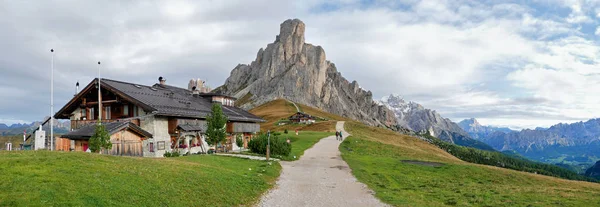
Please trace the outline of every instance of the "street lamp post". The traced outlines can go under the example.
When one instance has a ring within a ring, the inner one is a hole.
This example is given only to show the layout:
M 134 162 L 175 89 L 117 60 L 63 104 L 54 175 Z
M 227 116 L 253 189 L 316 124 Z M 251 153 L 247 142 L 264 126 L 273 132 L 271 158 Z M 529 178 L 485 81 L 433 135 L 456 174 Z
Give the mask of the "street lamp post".
M 54 56 L 54 51 L 55 50 L 51 49 L 51 87 L 51 91 L 50 116 L 50 150 L 52 151 L 54 147 L 54 137 L 53 133 L 54 119 L 53 114 L 54 116 L 54 112 L 53 105 L 54 107 L 53 94 L 53 86 L 54 68 L 53 64 Z
M 101 125 L 102 113 L 102 106 L 101 85 L 101 79 L 100 66 L 101 62 L 99 60 L 98 62 L 98 124 Z

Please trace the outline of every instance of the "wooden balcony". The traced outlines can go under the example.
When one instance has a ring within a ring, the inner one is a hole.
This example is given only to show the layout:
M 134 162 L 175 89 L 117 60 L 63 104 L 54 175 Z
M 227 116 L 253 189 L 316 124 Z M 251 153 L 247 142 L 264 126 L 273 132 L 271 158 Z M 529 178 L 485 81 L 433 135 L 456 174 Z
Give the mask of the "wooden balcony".
M 71 130 L 76 130 L 80 128 L 88 125 L 97 123 L 98 120 L 71 120 Z M 108 120 L 104 119 L 100 121 L 103 123 L 120 122 L 131 122 L 137 125 L 138 126 L 140 126 L 140 120 L 138 119 L 114 119 Z

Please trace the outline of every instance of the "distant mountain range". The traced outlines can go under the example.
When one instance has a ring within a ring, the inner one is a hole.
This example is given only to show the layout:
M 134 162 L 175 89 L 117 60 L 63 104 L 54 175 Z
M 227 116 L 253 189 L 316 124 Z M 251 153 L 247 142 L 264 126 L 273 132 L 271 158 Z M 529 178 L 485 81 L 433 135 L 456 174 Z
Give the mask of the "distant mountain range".
M 475 118 L 470 118 L 472 119 L 466 119 L 458 123 L 459 126 L 469 134 L 472 138 L 477 139 L 482 139 L 487 137 L 491 134 L 495 132 L 501 132 L 508 133 L 513 132 L 515 131 L 505 127 L 504 127 L 484 126 L 479 123 Z
M 388 108 L 393 111 L 397 119 L 397 123 L 400 127 L 419 132 L 427 131 L 431 135 L 439 138 L 444 141 L 464 146 L 468 146 L 486 150 L 493 150 L 493 148 L 484 143 L 470 137 L 470 135 L 457 124 L 446 118 L 444 118 L 434 110 L 428 109 L 417 103 L 412 101 L 406 102 L 400 95 L 391 95 L 383 97 L 380 101 L 376 102 Z
M 25 123 L 20 123 L 9 125 L 2 123 L 0 123 L 0 136 L 19 135 L 23 134 L 24 129 L 28 134 L 37 129 L 41 123 L 41 121 L 37 121 L 29 124 Z M 59 134 L 61 133 L 65 133 L 69 131 L 70 131 L 70 120 L 64 121 L 55 120 L 54 123 L 54 131 Z M 49 124 L 45 124 L 48 125 L 43 127 L 44 130 L 49 131 Z
M 560 123 L 547 128 L 526 129 L 519 131 L 513 131 L 505 128 L 501 128 L 481 126 L 475 119 L 465 119 L 458 124 L 473 137 L 491 146 L 495 149 L 501 151 L 514 151 L 530 159 L 551 163 L 562 163 L 579 164 L 584 163 L 591 164 L 600 159 L 600 119 L 592 119 L 585 122 L 580 122 L 569 124 Z

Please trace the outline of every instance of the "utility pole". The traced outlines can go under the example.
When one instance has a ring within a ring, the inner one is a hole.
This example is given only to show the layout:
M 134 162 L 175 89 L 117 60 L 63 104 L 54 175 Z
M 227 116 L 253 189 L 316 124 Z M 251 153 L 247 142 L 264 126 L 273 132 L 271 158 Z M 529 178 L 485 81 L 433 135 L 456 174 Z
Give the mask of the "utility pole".
M 101 125 L 102 113 L 102 104 L 101 85 L 101 79 L 100 66 L 101 62 L 99 60 L 98 63 L 98 109 L 98 124 Z
M 51 49 L 51 73 L 51 92 L 50 117 L 50 151 L 53 151 L 54 145 L 54 140 L 53 129 L 54 123 L 53 125 L 54 119 L 53 114 L 54 116 L 54 112 L 53 105 L 54 107 L 53 94 L 53 86 L 54 68 L 53 64 L 54 56 L 54 51 L 55 50 Z
M 269 129 L 267 133 L 268 139 L 268 141 L 266 153 L 266 160 L 269 161 L 270 153 L 270 131 Z

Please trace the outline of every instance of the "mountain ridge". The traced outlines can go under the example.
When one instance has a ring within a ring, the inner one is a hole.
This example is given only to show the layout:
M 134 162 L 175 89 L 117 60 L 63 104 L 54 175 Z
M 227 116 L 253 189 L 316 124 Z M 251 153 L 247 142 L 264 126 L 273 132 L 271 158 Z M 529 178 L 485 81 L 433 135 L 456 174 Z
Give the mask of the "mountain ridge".
M 412 101 L 405 101 L 400 95 L 390 94 L 391 95 L 382 97 L 377 103 L 386 107 L 393 111 L 398 120 L 397 122 L 400 127 L 417 132 L 427 132 L 431 135 L 444 141 L 464 146 L 468 146 L 486 150 L 493 150 L 493 148 L 484 143 L 471 138 L 467 132 L 463 130 L 460 126 L 449 119 L 443 117 L 434 110 L 428 109 L 417 103 Z
M 19 123 L 13 124 L 9 126 L 7 124 L 1 123 L 0 124 L 0 135 L 4 136 L 15 135 L 19 135 L 23 134 L 24 129 L 27 133 L 30 133 L 38 128 L 41 123 L 40 121 L 34 121 L 29 124 L 25 123 Z M 70 121 L 63 121 L 55 120 L 54 123 L 54 129 L 55 133 L 65 133 L 69 131 L 70 131 Z M 43 128 L 44 130 L 49 131 L 49 124 L 46 124 Z

